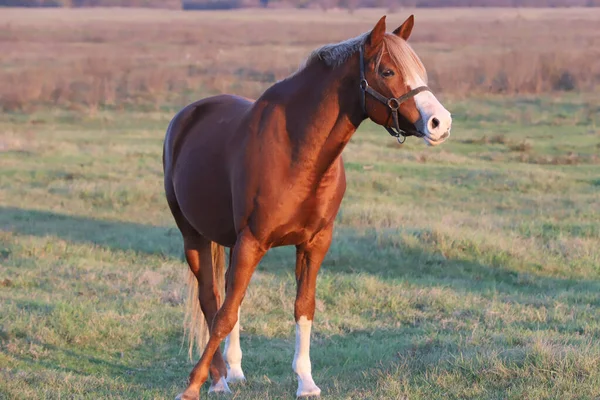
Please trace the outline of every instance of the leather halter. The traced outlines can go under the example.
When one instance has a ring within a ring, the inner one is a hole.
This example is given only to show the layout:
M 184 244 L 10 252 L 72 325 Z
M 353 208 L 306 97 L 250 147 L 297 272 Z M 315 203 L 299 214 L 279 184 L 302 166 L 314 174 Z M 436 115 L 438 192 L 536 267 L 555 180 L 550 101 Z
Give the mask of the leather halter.
M 420 93 L 424 91 L 432 91 L 426 86 L 421 86 L 414 89 L 397 98 L 392 97 L 388 98 L 384 96 L 372 88 L 368 83 L 365 76 L 365 70 L 363 50 L 363 46 L 359 48 L 360 58 L 359 62 L 360 66 L 360 83 L 359 85 L 362 92 L 361 101 L 363 112 L 368 115 L 366 108 L 366 92 L 389 108 L 393 119 L 393 126 L 391 127 L 383 125 L 390 135 L 397 138 L 398 142 L 402 144 L 409 135 L 407 131 L 402 130 L 399 126 L 398 110 L 401 104 Z M 423 136 L 420 133 L 415 131 L 410 133 L 416 136 Z

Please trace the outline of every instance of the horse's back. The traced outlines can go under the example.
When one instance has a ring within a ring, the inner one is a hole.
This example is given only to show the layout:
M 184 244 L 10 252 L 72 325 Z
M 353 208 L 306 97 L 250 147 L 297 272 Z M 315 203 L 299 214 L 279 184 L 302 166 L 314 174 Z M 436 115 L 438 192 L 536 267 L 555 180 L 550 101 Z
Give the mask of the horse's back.
M 222 129 L 223 125 L 235 125 L 236 120 L 249 109 L 253 102 L 248 99 L 231 95 L 220 95 L 203 99 L 190 104 L 179 111 L 171 121 L 166 133 L 164 144 L 163 164 L 166 172 L 174 165 L 183 146 L 189 144 L 190 141 L 197 142 L 207 141 L 214 145 L 217 141 L 235 133 L 235 129 Z
M 174 117 L 167 130 L 164 145 L 163 159 L 165 187 L 168 203 L 177 205 L 186 221 L 199 233 L 216 242 L 227 244 L 236 237 L 233 223 L 232 198 L 229 169 L 232 163 L 223 162 L 230 157 L 231 147 L 229 145 L 236 135 L 242 135 L 239 121 L 252 105 L 252 101 L 237 96 L 221 95 L 200 100 L 185 107 Z

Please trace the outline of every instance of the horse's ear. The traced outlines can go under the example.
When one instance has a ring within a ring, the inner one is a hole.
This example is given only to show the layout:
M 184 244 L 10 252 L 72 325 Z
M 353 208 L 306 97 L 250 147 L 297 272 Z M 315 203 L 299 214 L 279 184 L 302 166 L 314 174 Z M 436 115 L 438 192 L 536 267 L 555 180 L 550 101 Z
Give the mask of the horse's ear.
M 373 29 L 369 34 L 367 41 L 366 53 L 371 55 L 374 51 L 378 50 L 381 45 L 382 44 L 386 29 L 385 21 L 386 17 L 385 14 L 377 23 Z
M 414 26 L 414 15 L 410 15 L 404 23 L 395 30 L 392 32 L 396 35 L 400 37 L 405 40 L 408 40 Z

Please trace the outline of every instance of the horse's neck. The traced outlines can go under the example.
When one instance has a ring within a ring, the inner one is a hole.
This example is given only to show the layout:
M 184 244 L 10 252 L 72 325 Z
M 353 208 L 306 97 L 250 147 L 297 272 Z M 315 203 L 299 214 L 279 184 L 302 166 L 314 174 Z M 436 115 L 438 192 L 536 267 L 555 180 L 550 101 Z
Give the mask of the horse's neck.
M 339 156 L 362 120 L 362 110 L 358 107 L 359 99 L 358 78 L 354 79 L 353 70 L 348 64 L 332 69 L 318 62 L 314 62 L 286 82 L 281 91 L 286 91 L 286 130 L 293 148 L 294 159 L 310 169 L 314 167 L 318 172 L 327 170 Z M 350 84 L 356 80 L 356 85 Z

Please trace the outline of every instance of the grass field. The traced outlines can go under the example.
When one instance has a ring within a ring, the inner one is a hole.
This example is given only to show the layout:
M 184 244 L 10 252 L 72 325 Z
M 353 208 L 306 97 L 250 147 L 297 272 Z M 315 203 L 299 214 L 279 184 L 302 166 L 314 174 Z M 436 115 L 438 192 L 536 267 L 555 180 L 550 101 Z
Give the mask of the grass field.
M 453 136 L 439 148 L 428 148 L 413 138 L 401 147 L 380 128 L 365 122 L 344 152 L 349 186 L 338 220 L 334 241 L 319 278 L 312 350 L 313 375 L 325 399 L 600 399 L 600 98 L 597 94 L 582 93 L 468 97 L 446 94 L 443 103 L 454 115 Z M 0 115 L 0 399 L 170 399 L 181 391 L 191 368 L 182 335 L 185 264 L 181 260 L 181 242 L 162 195 L 161 143 L 167 125 L 183 98 L 152 107 L 131 98 L 126 106 L 101 105 L 93 110 L 61 103 L 10 110 Z M 247 384 L 233 387 L 232 399 L 292 399 L 297 385 L 291 367 L 294 345 L 294 250 L 284 248 L 271 251 L 257 270 L 242 309 L 242 346 Z M 57 26 L 23 15 L 12 27 L 38 25 L 32 40 L 2 56 L 2 74 L 41 59 L 33 43 Z M 229 24 L 257 24 L 255 13 L 217 14 Z M 187 93 L 187 97 L 211 92 L 198 87 Z M 325 14 L 314 14 L 315 24 L 326 24 Z M 64 56 L 76 56 L 70 44 L 62 49 Z M 88 12 L 90 21 L 109 17 Z M 147 46 L 148 58 L 162 48 Z M 151 23 L 140 17 L 139 26 Z M 557 15 L 543 9 L 540 15 Z M 82 52 L 92 51 L 84 42 Z

